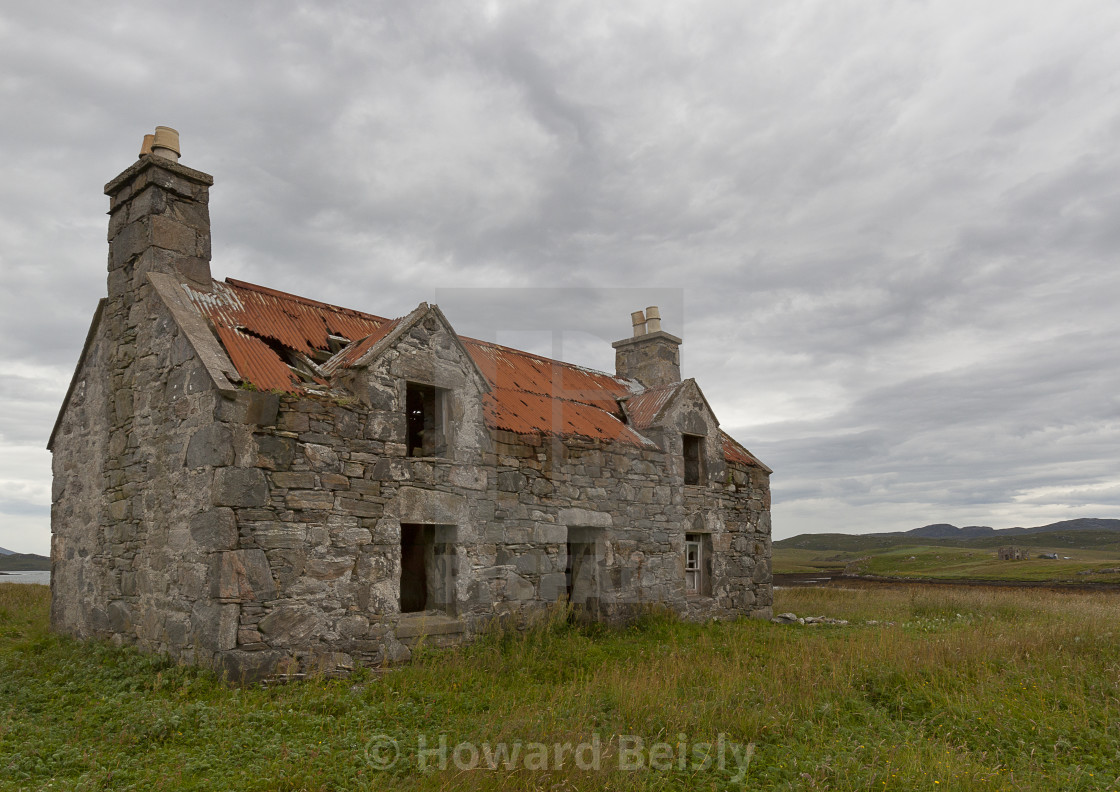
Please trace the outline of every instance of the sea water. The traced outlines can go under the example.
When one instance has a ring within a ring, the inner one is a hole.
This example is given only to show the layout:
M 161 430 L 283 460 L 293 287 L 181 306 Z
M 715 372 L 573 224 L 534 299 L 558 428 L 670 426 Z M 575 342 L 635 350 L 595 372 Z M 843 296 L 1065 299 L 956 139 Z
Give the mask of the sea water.
M 48 585 L 50 584 L 50 571 L 18 571 L 16 572 L 10 572 L 0 573 L 0 583 L 18 583 Z

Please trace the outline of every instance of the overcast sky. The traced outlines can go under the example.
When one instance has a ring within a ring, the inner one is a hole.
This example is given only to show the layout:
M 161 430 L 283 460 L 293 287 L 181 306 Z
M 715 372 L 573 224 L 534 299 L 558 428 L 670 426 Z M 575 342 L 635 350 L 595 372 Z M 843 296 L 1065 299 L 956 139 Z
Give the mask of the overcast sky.
M 612 341 L 630 335 L 629 311 L 661 303 L 665 329 L 683 337 L 682 374 L 697 378 L 724 427 L 774 468 L 774 534 L 903 530 L 930 523 L 1032 525 L 1081 516 L 1120 517 L 1120 46 L 1120 5 L 1113 2 L 836 2 L 455 2 L 276 3 L 6 3 L 0 11 L 0 514 L 0 546 L 22 552 L 49 552 L 50 455 L 44 448 L 97 301 L 105 292 L 107 181 L 134 161 L 143 135 L 160 123 L 180 130 L 184 164 L 212 174 L 213 276 L 238 278 L 395 318 L 424 300 L 439 302 L 459 332 L 523 346 L 613 371 Z

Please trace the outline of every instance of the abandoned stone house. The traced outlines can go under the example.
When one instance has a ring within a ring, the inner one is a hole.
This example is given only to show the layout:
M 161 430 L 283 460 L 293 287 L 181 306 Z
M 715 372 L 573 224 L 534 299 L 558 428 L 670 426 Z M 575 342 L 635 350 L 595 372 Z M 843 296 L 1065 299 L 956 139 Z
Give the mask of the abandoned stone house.
M 564 600 L 588 617 L 618 621 L 654 603 L 692 619 L 769 616 L 771 608 L 769 469 L 723 431 L 695 380 L 680 378 L 679 339 L 661 329 L 657 309 L 632 315 L 632 336 L 615 343 L 617 372 L 611 375 L 458 335 L 437 306 L 423 303 L 402 318 L 388 319 L 233 280 L 213 281 L 210 268 L 209 175 L 178 164 L 178 133 L 160 126 L 135 162 L 109 183 L 108 281 L 48 445 L 53 454 L 51 627 L 70 636 L 111 638 L 249 679 L 282 668 L 334 668 L 404 660 L 419 639 L 445 646 L 469 638 L 498 620 L 519 626 Z

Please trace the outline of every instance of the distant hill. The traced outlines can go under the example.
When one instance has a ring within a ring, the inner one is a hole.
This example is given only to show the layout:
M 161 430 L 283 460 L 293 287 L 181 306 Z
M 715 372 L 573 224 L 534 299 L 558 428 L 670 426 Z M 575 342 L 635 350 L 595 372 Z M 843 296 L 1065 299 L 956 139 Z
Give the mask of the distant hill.
M 959 528 L 950 524 L 933 524 L 905 532 L 903 535 L 927 538 L 972 538 L 980 536 L 991 536 L 996 529 L 985 526 L 970 526 Z
M 1004 535 L 1027 534 L 1060 531 L 1113 531 L 1120 532 L 1120 519 L 1081 518 L 1072 520 L 1062 521 L 1042 526 L 1030 528 L 1011 528 L 1004 531 Z
M 50 571 L 50 557 L 33 554 L 9 553 L 0 556 L 0 572 L 31 571 Z
M 12 555 L 14 551 L 10 551 L 4 548 L 0 547 L 0 556 L 7 555 Z
M 962 528 L 942 523 L 929 525 L 907 531 L 866 534 L 803 534 L 773 543 L 777 548 L 851 551 L 872 550 L 903 545 L 939 545 L 969 547 L 993 547 L 1018 541 L 1029 540 L 1031 544 L 1059 547 L 1099 547 L 1120 543 L 1120 519 L 1081 518 L 1028 528 L 995 529 L 987 526 L 970 526 Z

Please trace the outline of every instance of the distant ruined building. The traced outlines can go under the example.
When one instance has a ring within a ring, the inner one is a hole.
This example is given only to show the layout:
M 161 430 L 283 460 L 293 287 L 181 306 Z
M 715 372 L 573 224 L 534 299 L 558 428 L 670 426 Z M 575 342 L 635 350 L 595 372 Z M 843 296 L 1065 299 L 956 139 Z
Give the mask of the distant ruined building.
M 1013 546 L 1006 546 L 998 549 L 998 560 L 1010 560 L 1014 561 L 1025 560 L 1029 558 L 1029 551 L 1019 547 Z
M 656 307 L 632 315 L 633 336 L 615 343 L 617 371 L 611 375 L 458 335 L 437 306 L 424 304 L 393 320 L 238 281 L 212 280 L 208 193 L 213 177 L 178 164 L 178 133 L 160 126 L 136 162 L 110 182 L 108 294 L 100 301 L 48 446 L 53 452 L 51 627 L 70 636 L 111 638 L 250 680 L 280 669 L 338 669 L 405 660 L 418 640 L 449 646 L 501 622 L 522 627 L 556 602 L 569 602 L 586 617 L 621 622 L 654 603 L 692 619 L 771 616 L 770 469 L 724 432 L 696 381 L 680 378 L 679 339 L 661 329 Z

